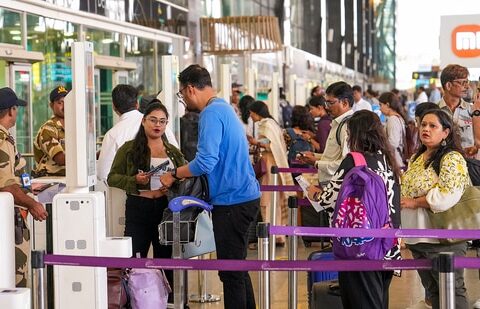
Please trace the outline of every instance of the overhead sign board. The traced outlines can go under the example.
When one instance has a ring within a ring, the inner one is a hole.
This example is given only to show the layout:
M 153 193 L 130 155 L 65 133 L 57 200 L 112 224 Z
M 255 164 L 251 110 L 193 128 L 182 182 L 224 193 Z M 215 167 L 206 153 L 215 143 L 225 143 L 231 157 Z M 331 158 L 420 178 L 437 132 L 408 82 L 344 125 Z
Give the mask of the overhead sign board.
M 423 79 L 438 78 L 438 72 L 430 71 L 426 71 L 428 72 L 412 72 L 412 79 Z
M 449 64 L 456 63 L 471 68 L 480 67 L 480 15 L 458 15 L 454 16 L 441 16 L 440 41 L 440 54 L 441 66 L 444 67 Z

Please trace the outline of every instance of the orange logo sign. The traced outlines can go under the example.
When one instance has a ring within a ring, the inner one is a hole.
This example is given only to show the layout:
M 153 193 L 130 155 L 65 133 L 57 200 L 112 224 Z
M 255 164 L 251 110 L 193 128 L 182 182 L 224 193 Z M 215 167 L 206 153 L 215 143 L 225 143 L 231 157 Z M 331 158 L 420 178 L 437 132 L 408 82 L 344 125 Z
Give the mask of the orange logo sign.
M 469 24 L 471 25 L 462 25 L 455 28 L 452 32 L 452 50 L 455 55 L 462 58 L 469 58 L 476 57 L 480 56 L 480 25 Z

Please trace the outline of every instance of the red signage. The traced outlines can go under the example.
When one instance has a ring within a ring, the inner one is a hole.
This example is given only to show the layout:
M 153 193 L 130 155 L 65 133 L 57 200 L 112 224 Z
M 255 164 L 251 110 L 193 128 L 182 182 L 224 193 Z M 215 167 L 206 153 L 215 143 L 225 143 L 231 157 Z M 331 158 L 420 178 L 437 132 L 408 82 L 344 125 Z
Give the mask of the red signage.
M 454 54 L 459 57 L 464 58 L 471 58 L 480 56 L 480 25 L 470 24 L 457 26 L 452 32 L 452 45 L 451 47 Z

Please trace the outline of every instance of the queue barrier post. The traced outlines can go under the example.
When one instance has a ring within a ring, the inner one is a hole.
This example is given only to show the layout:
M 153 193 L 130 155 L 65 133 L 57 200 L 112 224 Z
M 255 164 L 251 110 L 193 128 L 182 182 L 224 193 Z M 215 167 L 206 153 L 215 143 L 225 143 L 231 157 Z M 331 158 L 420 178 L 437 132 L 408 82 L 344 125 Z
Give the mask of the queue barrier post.
M 269 221 L 271 225 L 277 225 L 276 219 L 277 205 L 279 198 L 279 194 L 281 193 L 276 190 L 271 193 L 272 195 L 270 209 L 270 219 Z M 271 260 L 275 260 L 276 256 L 276 238 L 275 240 L 276 235 L 272 234 L 270 236 L 270 258 Z M 273 181 L 272 181 L 274 186 L 278 186 L 279 180 L 278 182 L 279 174 L 278 167 L 276 166 L 272 166 L 271 169 L 271 174 L 273 177 Z M 282 222 L 278 222 L 279 225 Z
M 259 222 L 257 226 L 256 231 L 258 239 L 258 260 L 269 261 L 269 230 L 270 224 L 263 222 Z M 263 271 L 259 273 L 259 301 L 260 309 L 270 309 L 270 279 L 269 281 L 270 271 Z
M 211 294 L 207 292 L 207 272 L 204 270 L 199 270 L 198 273 L 198 295 L 190 295 L 189 300 L 191 302 L 202 303 L 206 303 L 217 302 L 221 300 L 221 298 L 219 295 Z M 205 258 L 209 256 L 209 254 L 205 254 L 198 257 L 200 260 L 204 260 Z
M 440 309 L 455 309 L 455 289 L 454 256 L 453 252 L 442 252 L 434 261 L 433 265 L 433 269 L 439 272 L 439 293 Z
M 32 279 L 32 286 L 33 308 L 36 309 L 44 309 L 46 304 L 45 303 L 44 273 L 45 269 L 44 257 L 45 253 L 42 249 L 42 251 L 32 251 L 31 254 Z
M 185 270 L 174 270 L 174 309 L 183 309 L 185 304 L 184 303 L 185 298 L 184 293 L 185 293 L 183 284 L 185 276 L 184 277 Z M 180 211 L 172 211 L 173 225 L 173 235 L 172 258 L 175 259 L 181 259 L 182 257 L 180 237 L 181 233 L 180 222 Z
M 298 275 L 296 271 L 288 271 L 288 291 L 289 289 L 288 298 L 288 309 L 297 309 L 297 296 L 298 292 L 297 285 L 297 277 Z M 296 226 L 297 222 L 298 210 L 297 197 L 291 196 L 288 198 L 289 216 L 289 226 Z M 288 258 L 291 262 L 297 260 L 298 246 L 298 236 L 294 235 L 288 237 Z

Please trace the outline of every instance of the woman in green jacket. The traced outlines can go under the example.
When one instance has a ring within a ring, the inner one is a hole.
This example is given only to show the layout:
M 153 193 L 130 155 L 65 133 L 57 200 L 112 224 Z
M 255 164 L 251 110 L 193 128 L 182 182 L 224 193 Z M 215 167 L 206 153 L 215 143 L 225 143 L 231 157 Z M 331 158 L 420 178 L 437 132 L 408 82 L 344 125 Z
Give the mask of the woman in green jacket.
M 153 245 L 153 257 L 158 258 L 171 258 L 172 251 L 171 246 L 163 246 L 159 244 L 158 226 L 161 220 L 164 209 L 169 205 L 166 195 L 167 189 L 160 182 L 161 175 L 185 164 L 185 159 L 180 151 L 168 142 L 164 134 L 168 119 L 168 111 L 160 101 L 156 100 L 148 105 L 139 130 L 134 140 L 126 142 L 118 151 L 113 162 L 108 178 L 108 185 L 125 190 L 127 195 L 125 217 L 125 230 L 124 235 L 132 238 L 132 250 L 134 257 L 138 252 L 142 258 L 146 257 L 150 246 Z M 171 276 L 166 272 L 170 282 Z

